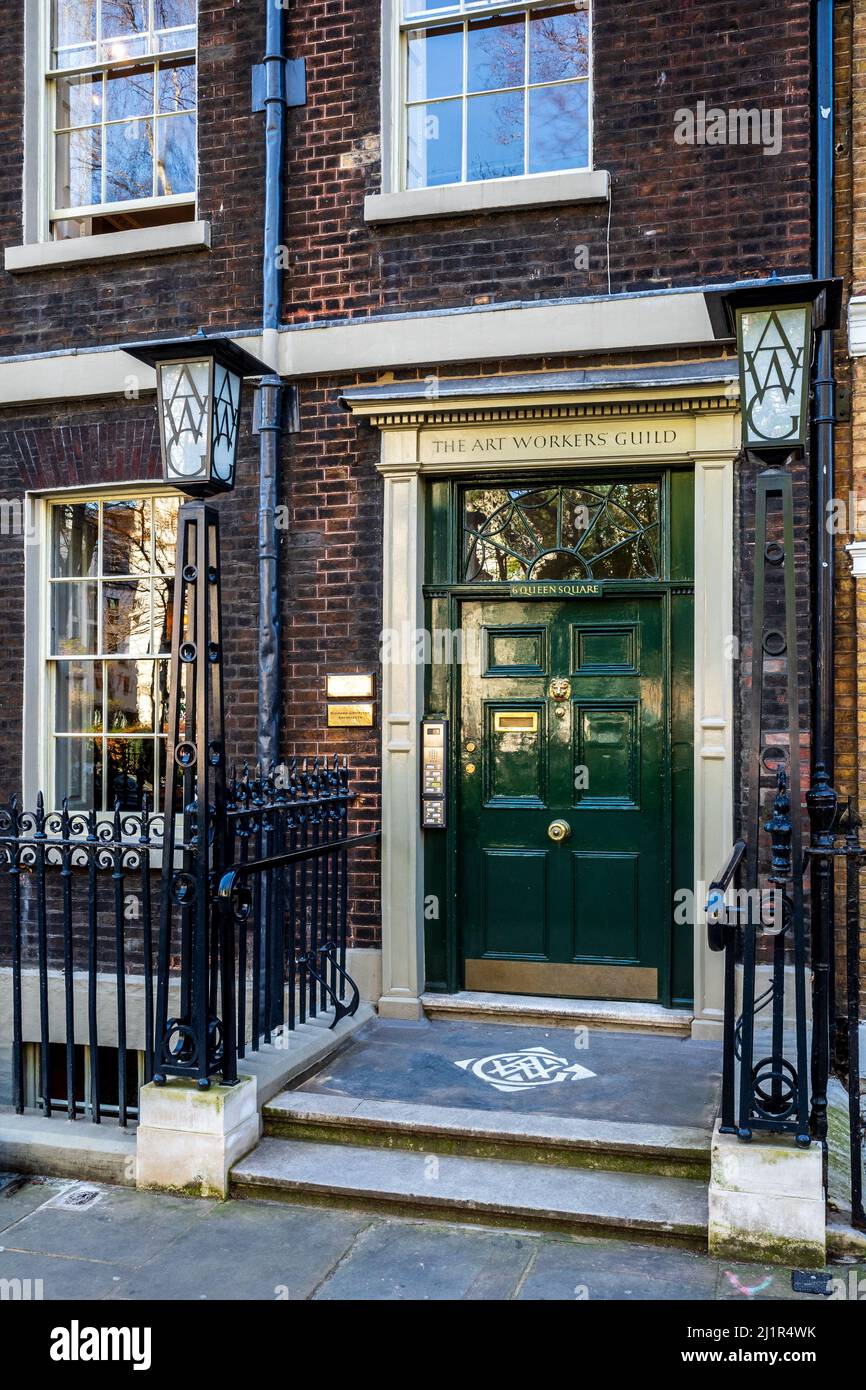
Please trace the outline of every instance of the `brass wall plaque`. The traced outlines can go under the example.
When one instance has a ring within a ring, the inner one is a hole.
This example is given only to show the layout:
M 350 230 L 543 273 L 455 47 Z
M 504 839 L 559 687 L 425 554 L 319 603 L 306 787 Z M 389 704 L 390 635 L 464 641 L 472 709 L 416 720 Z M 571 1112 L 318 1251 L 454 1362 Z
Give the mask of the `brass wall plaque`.
M 336 728 L 343 727 L 357 727 L 370 728 L 374 726 L 374 706 L 372 702 L 345 704 L 328 704 L 328 727 Z
M 366 673 L 336 673 L 327 675 L 327 699 L 371 700 L 374 696 L 373 675 Z

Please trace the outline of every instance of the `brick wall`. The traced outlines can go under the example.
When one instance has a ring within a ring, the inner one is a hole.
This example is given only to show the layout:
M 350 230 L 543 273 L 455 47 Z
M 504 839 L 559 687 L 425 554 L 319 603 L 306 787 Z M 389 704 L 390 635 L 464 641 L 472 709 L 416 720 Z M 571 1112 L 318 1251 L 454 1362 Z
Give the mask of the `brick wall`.
M 609 278 L 614 292 L 809 269 L 809 6 L 806 0 L 769 0 L 761 6 L 739 0 L 595 0 L 595 164 L 612 174 Z M 599 204 L 373 228 L 363 221 L 363 196 L 379 190 L 379 5 L 371 0 L 296 0 L 288 17 L 289 50 L 308 60 L 308 107 L 289 113 L 286 238 L 289 262 L 284 307 L 286 321 L 608 292 L 607 205 Z M 259 319 L 262 206 L 262 117 L 250 113 L 250 68 L 263 54 L 263 5 L 200 0 L 200 215 L 212 223 L 213 250 L 152 260 L 2 277 L 1 353 L 210 328 L 255 326 Z M 9 0 L 0 37 L 0 128 L 5 156 L 0 171 L 0 240 L 8 246 L 21 238 L 22 0 Z M 780 108 L 784 116 L 784 154 L 769 158 L 756 146 L 688 147 L 674 144 L 675 112 L 700 100 L 713 105 Z M 589 272 L 575 270 L 575 247 L 589 247 Z

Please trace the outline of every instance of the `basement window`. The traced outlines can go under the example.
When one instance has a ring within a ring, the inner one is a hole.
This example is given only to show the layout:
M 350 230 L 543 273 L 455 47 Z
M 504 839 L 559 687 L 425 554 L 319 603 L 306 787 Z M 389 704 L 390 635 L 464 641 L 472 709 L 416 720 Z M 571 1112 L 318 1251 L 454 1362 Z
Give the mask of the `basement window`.
M 43 191 L 50 240 L 62 240 L 194 221 L 197 179 L 197 0 L 44 0 L 43 32 L 47 165 Z

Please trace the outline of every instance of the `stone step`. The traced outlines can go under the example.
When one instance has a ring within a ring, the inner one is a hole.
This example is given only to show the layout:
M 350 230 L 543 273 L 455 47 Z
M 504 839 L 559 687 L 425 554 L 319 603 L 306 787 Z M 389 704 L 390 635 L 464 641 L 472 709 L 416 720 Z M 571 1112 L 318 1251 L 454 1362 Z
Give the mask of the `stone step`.
M 285 1091 L 264 1107 L 263 1116 L 265 1136 L 284 1139 L 357 1145 L 431 1153 L 447 1153 L 548 1165 L 653 1173 L 667 1177 L 706 1179 L 710 1173 L 711 1132 L 697 1127 L 675 1127 L 484 1110 L 389 1101 L 376 1101 L 304 1091 Z
M 569 1028 L 583 1027 L 616 1031 L 645 1033 L 690 1038 L 694 1016 L 691 1010 L 664 1007 L 659 1004 L 513 995 L 475 991 L 464 991 L 454 994 L 426 993 L 420 998 L 427 1018 L 546 1026 Z
M 327 1144 L 267 1138 L 232 1170 L 232 1194 L 238 1197 L 275 1199 L 307 1205 L 341 1206 L 528 1229 L 543 1229 L 661 1240 L 705 1248 L 708 1223 L 707 1183 L 652 1175 L 567 1168 L 451 1155 L 439 1156 L 345 1144 Z

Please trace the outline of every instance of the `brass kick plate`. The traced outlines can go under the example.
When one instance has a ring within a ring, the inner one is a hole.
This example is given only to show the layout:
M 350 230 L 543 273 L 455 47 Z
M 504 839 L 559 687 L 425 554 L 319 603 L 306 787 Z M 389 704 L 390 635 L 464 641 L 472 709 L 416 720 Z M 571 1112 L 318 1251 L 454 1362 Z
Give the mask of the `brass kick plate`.
M 494 733 L 517 732 L 525 732 L 538 733 L 538 713 L 533 711 L 519 713 L 511 712 L 494 712 Z
M 465 964 L 465 989 L 475 991 L 578 998 L 615 999 L 642 1001 L 656 1001 L 658 997 L 658 973 L 656 969 L 633 966 L 621 966 L 484 959 L 467 960 Z

